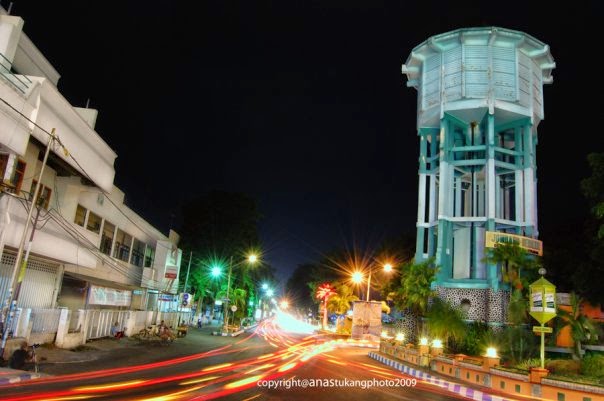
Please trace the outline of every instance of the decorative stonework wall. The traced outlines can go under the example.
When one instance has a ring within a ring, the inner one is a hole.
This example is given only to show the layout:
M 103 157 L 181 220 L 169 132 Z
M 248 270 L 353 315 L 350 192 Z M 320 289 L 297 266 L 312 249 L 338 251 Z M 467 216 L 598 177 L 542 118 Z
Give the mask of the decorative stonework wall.
M 476 289 L 436 287 L 437 295 L 451 304 L 456 307 L 461 307 L 462 302 L 470 306 L 467 312 L 467 318 L 470 320 L 487 322 L 492 323 L 504 323 L 509 299 L 509 290 Z

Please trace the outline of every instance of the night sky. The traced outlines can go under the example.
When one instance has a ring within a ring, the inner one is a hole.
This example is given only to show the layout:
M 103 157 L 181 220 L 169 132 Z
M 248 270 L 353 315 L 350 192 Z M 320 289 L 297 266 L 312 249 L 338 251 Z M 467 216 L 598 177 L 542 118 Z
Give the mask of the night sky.
M 176 2 L 38 1 L 15 1 L 12 13 L 25 19 L 24 30 L 62 76 L 58 88 L 73 105 L 83 107 L 88 99 L 99 112 L 96 130 L 117 153 L 115 184 L 126 192 L 127 204 L 163 231 L 179 225 L 181 203 L 212 189 L 247 192 L 257 199 L 264 218 L 261 227 L 266 260 L 276 268 L 282 280 L 300 263 L 319 260 L 325 251 L 354 241 L 366 250 L 387 236 L 414 230 L 417 206 L 418 141 L 415 128 L 416 90 L 408 87 L 400 69 L 412 48 L 432 35 L 463 27 L 493 25 L 524 31 L 549 44 L 556 63 L 553 85 L 545 86 L 545 120 L 539 127 L 538 161 L 540 225 L 553 227 L 558 220 L 572 220 L 587 210 L 579 190 L 579 180 L 590 173 L 585 160 L 586 153 L 604 150 L 601 123 L 602 72 L 594 54 L 601 51 L 603 7 L 595 2 L 571 2 L 562 7 L 550 1 L 537 5 L 532 2 L 442 2 L 322 1 L 229 2 L 223 1 Z

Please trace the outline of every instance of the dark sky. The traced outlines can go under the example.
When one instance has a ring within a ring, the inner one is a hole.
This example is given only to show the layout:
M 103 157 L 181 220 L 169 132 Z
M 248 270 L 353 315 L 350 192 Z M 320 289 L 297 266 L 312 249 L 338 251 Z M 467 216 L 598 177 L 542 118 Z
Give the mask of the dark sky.
M 84 106 L 88 98 L 99 113 L 96 130 L 117 153 L 115 183 L 126 192 L 128 204 L 162 230 L 176 224 L 181 203 L 209 189 L 247 192 L 257 198 L 264 218 L 261 228 L 267 259 L 284 279 L 299 263 L 316 260 L 330 248 L 347 244 L 352 238 L 367 247 L 390 235 L 414 229 L 417 199 L 418 142 L 415 128 L 416 94 L 399 70 L 412 48 L 432 35 L 462 27 L 494 25 L 524 31 L 549 44 L 557 64 L 553 84 L 545 88 L 546 119 L 539 127 L 538 162 L 540 221 L 542 225 L 573 218 L 585 210 L 579 189 L 579 179 L 587 175 L 586 153 L 604 150 L 600 119 L 602 90 L 601 67 L 594 57 L 601 43 L 604 12 L 598 2 L 552 3 L 523 2 L 337 1 L 201 1 L 197 2 L 149 1 L 111 2 L 103 1 L 15 1 L 12 13 L 25 19 L 25 31 L 62 75 L 58 88 L 74 106 Z

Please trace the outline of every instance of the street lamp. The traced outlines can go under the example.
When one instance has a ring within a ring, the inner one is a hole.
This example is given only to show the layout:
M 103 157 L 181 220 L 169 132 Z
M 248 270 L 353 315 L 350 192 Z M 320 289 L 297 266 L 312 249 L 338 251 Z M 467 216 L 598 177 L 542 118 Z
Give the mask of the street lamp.
M 258 259 L 257 255 L 252 253 L 245 259 L 237 264 L 233 265 L 233 258 L 231 255 L 229 266 L 229 270 L 227 284 L 227 293 L 226 300 L 224 308 L 225 309 L 224 316 L 224 324 L 223 331 L 228 333 L 228 310 L 229 310 L 228 306 L 230 299 L 230 290 L 232 271 L 233 267 L 235 267 L 247 262 L 247 263 L 252 264 L 256 263 Z
M 370 293 L 371 278 L 373 271 L 374 270 L 378 270 L 370 267 L 369 269 L 367 283 L 367 290 L 366 299 L 367 303 L 369 301 Z M 363 274 L 364 273 L 357 271 L 352 274 L 352 280 L 353 282 L 358 284 L 362 282 L 363 280 Z M 385 272 L 390 272 L 393 270 L 393 266 L 389 263 L 385 263 L 382 267 Z
M 212 266 L 211 273 L 212 277 L 216 278 L 220 276 L 222 273 L 221 268 L 218 266 L 214 266 L 213 268 Z

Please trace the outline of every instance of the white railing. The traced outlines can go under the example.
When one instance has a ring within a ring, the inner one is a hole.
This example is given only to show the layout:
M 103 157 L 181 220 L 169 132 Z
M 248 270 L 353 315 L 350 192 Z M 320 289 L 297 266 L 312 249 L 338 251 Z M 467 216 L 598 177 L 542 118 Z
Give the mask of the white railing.
M 36 309 L 31 310 L 30 320 L 32 323 L 32 333 L 56 333 L 59 323 L 60 309 Z

